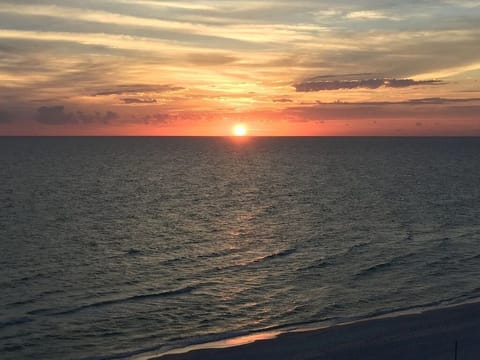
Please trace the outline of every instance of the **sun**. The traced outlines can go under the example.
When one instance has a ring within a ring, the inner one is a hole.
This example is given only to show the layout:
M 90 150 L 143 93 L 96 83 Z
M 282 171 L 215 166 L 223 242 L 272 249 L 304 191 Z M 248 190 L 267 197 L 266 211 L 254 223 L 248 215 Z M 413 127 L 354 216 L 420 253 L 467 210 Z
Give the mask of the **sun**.
M 235 124 L 232 130 L 234 135 L 239 137 L 247 135 L 247 127 L 243 124 Z

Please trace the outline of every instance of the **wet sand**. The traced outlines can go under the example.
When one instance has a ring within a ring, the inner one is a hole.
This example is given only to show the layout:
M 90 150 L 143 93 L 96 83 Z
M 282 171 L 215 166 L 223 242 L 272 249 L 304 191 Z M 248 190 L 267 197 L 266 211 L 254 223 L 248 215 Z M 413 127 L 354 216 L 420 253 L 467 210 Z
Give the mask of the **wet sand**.
M 272 338 L 275 334 L 266 335 L 267 340 L 261 340 L 238 346 L 228 346 L 236 341 L 223 342 L 223 348 L 208 348 L 208 344 L 203 345 L 207 348 L 197 349 L 186 353 L 174 354 L 152 357 L 156 359 L 166 360 L 223 359 L 330 359 L 382 359 L 393 360 L 420 359 L 451 360 L 455 359 L 455 342 L 458 341 L 458 360 L 480 360 L 480 303 L 472 303 L 447 308 L 431 310 L 420 313 L 366 320 L 309 331 L 284 333 Z M 211 346 L 221 346 L 220 341 Z

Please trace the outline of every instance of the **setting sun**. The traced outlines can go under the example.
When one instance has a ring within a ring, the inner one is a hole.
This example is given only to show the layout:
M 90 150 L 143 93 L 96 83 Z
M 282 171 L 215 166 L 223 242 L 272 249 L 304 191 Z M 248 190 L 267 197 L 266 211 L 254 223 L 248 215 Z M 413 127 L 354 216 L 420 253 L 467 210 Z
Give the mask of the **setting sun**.
M 234 136 L 245 136 L 247 133 L 247 127 L 243 124 L 236 124 L 233 128 L 233 132 Z

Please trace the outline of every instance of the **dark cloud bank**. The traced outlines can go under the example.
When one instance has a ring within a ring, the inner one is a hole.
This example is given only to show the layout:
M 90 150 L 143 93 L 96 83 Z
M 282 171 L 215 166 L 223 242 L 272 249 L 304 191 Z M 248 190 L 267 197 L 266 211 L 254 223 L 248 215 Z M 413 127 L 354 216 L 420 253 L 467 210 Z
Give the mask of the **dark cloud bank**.
M 98 112 L 90 113 L 86 113 L 81 111 L 73 112 L 66 112 L 64 106 L 50 106 L 52 107 L 43 106 L 38 108 L 35 116 L 35 120 L 42 124 L 51 125 L 61 125 L 81 123 L 88 124 L 97 122 L 107 124 L 112 120 L 118 119 L 119 115 L 115 112 L 109 111 L 105 113 Z
M 480 109 L 480 105 L 474 103 L 466 105 L 456 105 L 464 101 L 458 100 L 459 101 L 443 99 L 433 100 L 425 99 L 425 101 L 412 101 L 392 103 L 322 103 L 305 106 L 301 106 L 291 107 L 284 110 L 284 114 L 291 119 L 299 121 L 350 120 L 387 120 L 392 119 L 453 120 L 463 119 L 474 120 L 479 119 Z
M 13 115 L 10 113 L 9 112 L 0 110 L 0 124 L 5 124 L 10 123 L 13 119 Z

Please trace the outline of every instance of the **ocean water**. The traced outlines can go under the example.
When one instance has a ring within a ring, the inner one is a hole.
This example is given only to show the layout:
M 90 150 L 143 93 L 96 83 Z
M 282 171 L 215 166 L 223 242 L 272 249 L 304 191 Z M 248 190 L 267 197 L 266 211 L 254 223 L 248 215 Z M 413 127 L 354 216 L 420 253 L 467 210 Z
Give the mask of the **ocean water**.
M 338 320 L 363 317 L 419 306 L 459 303 L 480 296 L 480 138 L 256 138 L 237 140 L 226 138 L 0 138 L 0 359 L 117 359 L 256 331 L 331 319 Z

